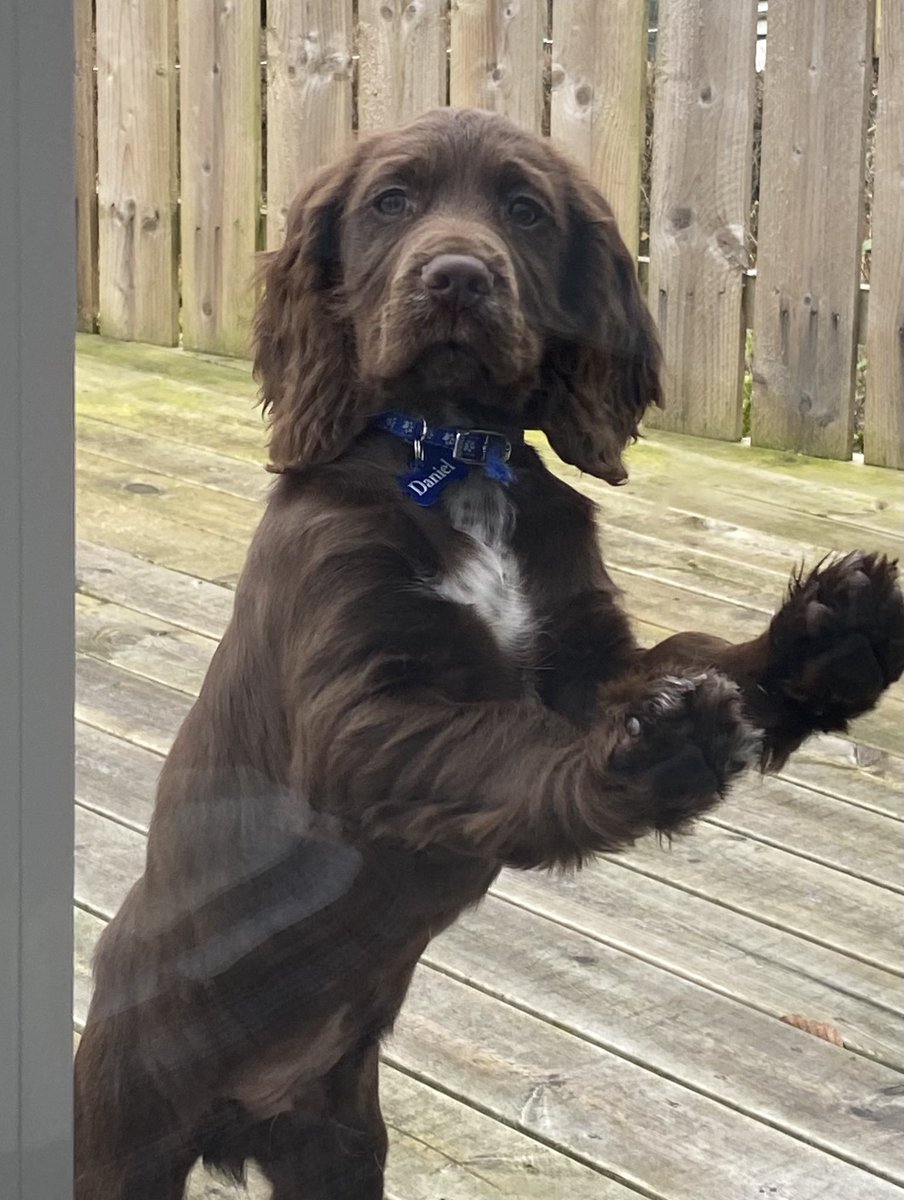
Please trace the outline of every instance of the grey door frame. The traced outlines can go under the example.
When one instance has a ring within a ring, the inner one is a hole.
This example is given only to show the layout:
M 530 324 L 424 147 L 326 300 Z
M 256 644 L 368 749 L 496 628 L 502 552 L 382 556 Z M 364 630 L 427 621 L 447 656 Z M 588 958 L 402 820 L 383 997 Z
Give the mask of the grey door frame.
M 66 1200 L 72 1193 L 71 1149 L 73 786 L 73 344 L 75 301 L 75 235 L 73 145 L 73 19 L 68 0 L 0 0 L 0 1195 L 6 1200 Z

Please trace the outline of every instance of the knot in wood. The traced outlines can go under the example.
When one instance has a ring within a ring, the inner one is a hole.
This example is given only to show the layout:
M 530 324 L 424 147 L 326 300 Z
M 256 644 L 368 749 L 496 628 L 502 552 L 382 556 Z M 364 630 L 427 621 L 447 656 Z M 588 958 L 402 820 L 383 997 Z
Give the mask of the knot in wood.
M 694 217 L 693 209 L 687 206 L 675 206 L 669 212 L 666 219 L 669 227 L 672 232 L 678 232 L 688 228 L 693 221 Z

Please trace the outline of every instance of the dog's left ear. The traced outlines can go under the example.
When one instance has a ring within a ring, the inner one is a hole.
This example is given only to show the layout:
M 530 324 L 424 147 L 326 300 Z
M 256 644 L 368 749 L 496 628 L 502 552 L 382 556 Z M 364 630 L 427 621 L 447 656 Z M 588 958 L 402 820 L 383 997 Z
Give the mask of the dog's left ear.
M 536 424 L 544 431 L 557 455 L 585 472 L 616 485 L 628 478 L 621 456 L 626 444 L 637 437 L 637 426 L 648 405 L 661 405 L 660 367 L 661 355 L 655 328 L 638 285 L 634 262 L 618 231 L 611 207 L 587 181 L 572 175 L 570 185 L 567 242 L 559 285 L 559 301 L 563 328 L 551 335 L 543 364 Z
M 342 295 L 342 268 L 339 246 L 339 223 L 354 161 L 352 156 L 320 171 L 291 205 L 284 246 L 264 257 L 259 277 L 265 286 L 256 314 L 254 329 L 254 372 L 262 387 L 262 404 L 270 419 L 270 469 L 276 472 L 328 462 L 339 456 L 366 423 L 366 416 L 358 412 L 356 390 L 356 354 L 351 325 L 345 313 Z

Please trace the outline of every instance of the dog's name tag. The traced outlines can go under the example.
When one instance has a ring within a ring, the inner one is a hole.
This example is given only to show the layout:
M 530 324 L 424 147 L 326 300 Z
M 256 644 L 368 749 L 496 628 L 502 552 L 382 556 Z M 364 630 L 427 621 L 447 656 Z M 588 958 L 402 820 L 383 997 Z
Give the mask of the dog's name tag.
M 445 455 L 441 448 L 424 446 L 424 459 L 405 474 L 398 477 L 403 491 L 422 507 L 429 507 L 435 504 L 444 489 L 451 483 L 466 477 L 470 469 L 468 464 L 455 462 Z

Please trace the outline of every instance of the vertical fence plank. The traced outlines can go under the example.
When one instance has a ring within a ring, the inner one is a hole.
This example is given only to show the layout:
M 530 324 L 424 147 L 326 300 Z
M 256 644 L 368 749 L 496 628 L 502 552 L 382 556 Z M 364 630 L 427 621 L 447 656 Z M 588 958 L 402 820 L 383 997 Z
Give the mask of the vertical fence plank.
M 762 144 L 751 434 L 754 444 L 798 450 L 825 457 L 848 458 L 852 450 L 856 312 L 861 250 L 865 129 L 871 73 L 873 1 L 867 0 L 769 0 Z
M 429 109 L 445 104 L 447 81 L 447 0 L 358 0 L 358 124 L 361 131 L 387 127 L 411 119 Z
M 450 96 L 453 106 L 486 108 L 505 114 L 525 128 L 539 133 L 542 128 L 544 103 L 543 92 L 544 58 L 543 43 L 546 27 L 546 4 L 539 0 L 452 0 Z
M 646 78 L 647 0 L 614 0 L 606 5 L 594 0 L 557 0 L 553 6 L 553 63 L 551 73 L 551 136 L 580 165 L 612 205 L 621 234 L 635 259 L 638 253 L 641 162 L 645 134 L 644 99 Z
M 756 34 L 756 4 L 725 4 L 718 0 L 673 0 L 660 8 L 657 60 L 652 176 L 649 295 L 651 309 L 658 323 L 666 361 L 666 403 L 664 412 L 654 414 L 651 423 L 689 433 L 726 439 L 739 439 L 742 429 L 744 324 L 742 308 L 751 190 Z
M 185 347 L 229 354 L 247 353 L 252 301 L 251 285 L 260 194 L 260 93 L 258 12 L 254 4 L 224 4 L 219 0 L 182 0 L 179 11 L 181 156 L 182 329 Z
M 887 4 L 884 9 L 879 72 L 879 88 L 872 215 L 872 242 L 867 343 L 867 387 L 864 436 L 864 453 L 867 463 L 904 468 L 904 12 L 900 2 Z
M 174 230 L 176 199 L 175 97 L 174 45 L 175 12 L 172 0 L 97 0 L 98 126 L 99 305 L 101 332 L 115 337 L 174 345 L 178 332 L 178 316 Z
M 267 244 L 272 248 L 283 242 L 287 209 L 304 180 L 318 167 L 337 158 L 350 146 L 352 137 L 352 61 L 350 49 L 353 25 L 352 0 L 307 0 L 303 5 L 294 0 L 268 0 L 267 13 L 268 77 L 267 90 Z
M 75 88 L 77 267 L 77 328 L 84 332 L 93 332 L 96 326 L 98 303 L 96 110 L 94 26 L 91 0 L 75 0 Z

